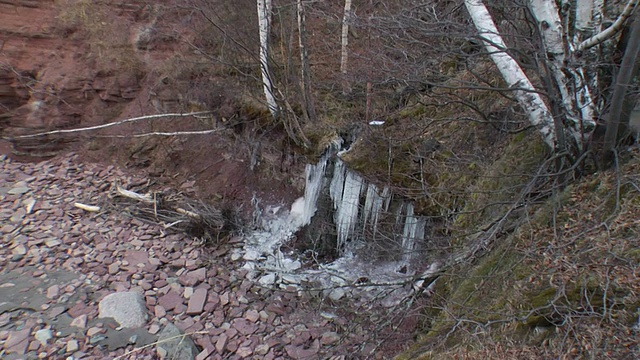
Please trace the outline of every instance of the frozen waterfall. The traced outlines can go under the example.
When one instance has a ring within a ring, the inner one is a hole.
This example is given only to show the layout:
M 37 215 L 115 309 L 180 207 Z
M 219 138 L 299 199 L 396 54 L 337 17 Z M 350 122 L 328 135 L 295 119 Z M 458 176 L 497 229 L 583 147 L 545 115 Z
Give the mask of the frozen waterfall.
M 402 285 L 411 280 L 418 270 L 411 265 L 420 259 L 414 255 L 424 247 L 427 224 L 427 217 L 416 215 L 413 203 L 393 194 L 388 187 L 369 183 L 359 173 L 349 170 L 338 154 L 341 143 L 337 141 L 329 147 L 316 164 L 307 164 L 305 170 L 305 194 L 292 204 L 289 212 L 263 211 L 260 229 L 246 235 L 243 249 L 235 253 L 232 258 L 246 260 L 245 266 L 263 286 L 276 285 L 282 287 L 293 285 L 303 289 L 302 283 L 313 282 L 326 290 L 326 295 L 335 300 L 341 298 L 346 292 L 359 293 L 364 297 L 378 298 L 380 289 L 386 289 L 384 297 L 388 300 L 412 290 Z M 307 227 L 305 231 L 328 232 L 335 231 L 335 246 L 340 257 L 331 263 L 319 264 L 314 269 L 306 269 L 293 252 L 284 254 L 281 246 L 291 240 L 300 229 L 317 221 L 333 221 L 334 226 Z M 368 251 L 375 248 L 384 250 L 384 256 L 375 255 L 362 257 L 361 249 Z M 347 290 L 343 288 L 364 278 L 371 282 L 371 286 L 360 286 Z M 318 203 L 323 205 L 323 210 L 318 212 Z M 367 248 L 367 243 L 376 245 Z M 388 292 L 389 286 L 395 290 Z M 377 257 L 382 260 L 371 261 Z

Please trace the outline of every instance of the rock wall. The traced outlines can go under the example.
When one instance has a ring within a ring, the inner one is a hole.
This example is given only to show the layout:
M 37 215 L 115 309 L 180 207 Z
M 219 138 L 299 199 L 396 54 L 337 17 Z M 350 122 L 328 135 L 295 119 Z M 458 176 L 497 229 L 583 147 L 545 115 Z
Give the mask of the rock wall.
M 0 40 L 0 132 L 3 138 L 11 140 L 15 153 L 34 156 L 49 156 L 58 153 L 71 138 L 49 137 L 18 138 L 23 135 L 61 129 L 99 124 L 117 118 L 125 109 L 127 104 L 138 98 L 141 93 L 141 82 L 147 71 L 146 65 L 136 57 L 137 45 L 129 32 L 135 32 L 135 28 L 128 29 L 147 9 L 142 2 L 133 1 L 125 7 L 115 3 L 107 5 L 113 7 L 113 23 L 107 26 L 122 28 L 120 38 L 112 41 L 125 48 L 113 50 L 120 51 L 123 58 L 132 56 L 132 63 L 141 67 L 119 67 L 108 63 L 114 55 L 110 54 L 100 62 L 101 54 L 96 54 L 95 39 L 70 25 L 61 23 L 61 11 L 74 11 L 54 1 L 0 3 L 0 34 L 4 35 Z M 178 94 L 164 91 L 163 101 L 177 103 Z M 152 108 L 149 99 L 139 99 L 141 111 Z M 123 45 L 116 41 L 127 41 Z

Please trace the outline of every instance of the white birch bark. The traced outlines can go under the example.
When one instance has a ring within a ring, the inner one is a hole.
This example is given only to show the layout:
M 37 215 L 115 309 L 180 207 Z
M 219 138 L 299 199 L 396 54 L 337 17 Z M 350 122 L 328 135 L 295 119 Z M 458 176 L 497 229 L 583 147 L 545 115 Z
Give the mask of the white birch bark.
M 528 3 L 532 13 L 536 19 L 541 32 L 546 54 L 553 75 L 561 95 L 561 104 L 572 127 L 571 133 L 580 145 L 582 141 L 584 129 L 594 127 L 595 123 L 593 119 L 594 107 L 590 91 L 581 68 L 571 68 L 566 65 L 571 58 L 573 49 L 572 44 L 566 43 L 559 11 L 554 0 L 532 0 Z
M 576 1 L 575 4 L 576 8 L 575 13 L 575 29 L 579 31 L 587 31 L 592 29 L 592 24 L 593 16 L 595 12 L 597 4 L 596 5 L 596 0 L 583 0 L 581 1 Z
M 556 137 L 553 117 L 547 106 L 540 95 L 536 91 L 531 82 L 515 60 L 510 55 L 505 52 L 506 46 L 498 31 L 496 26 L 484 3 L 480 0 L 465 0 L 465 5 L 470 15 L 479 34 L 483 39 L 484 44 L 492 59 L 509 87 L 515 88 L 514 94 L 520 105 L 528 115 L 530 122 L 537 127 L 547 145 L 554 149 L 556 145 Z
M 349 87 L 346 81 L 346 77 L 348 66 L 348 42 L 349 22 L 351 19 L 351 10 L 352 0 L 345 0 L 344 12 L 343 17 L 342 23 L 341 42 L 341 54 L 340 71 L 343 77 L 345 82 L 343 86 L 343 92 L 347 93 Z
M 594 46 L 603 42 L 612 37 L 621 30 L 624 26 L 624 24 L 638 6 L 640 2 L 639 0 L 629 0 L 626 5 L 622 12 L 618 17 L 614 23 L 606 29 L 585 40 L 577 46 L 577 50 L 583 50 Z M 598 10 L 598 11 L 602 12 L 602 4 Z
M 259 29 L 260 49 L 259 56 L 264 92 L 269 110 L 274 119 L 278 117 L 278 107 L 273 94 L 273 89 L 268 61 L 269 54 L 268 39 L 269 35 L 272 10 L 272 0 L 257 0 L 257 6 Z
M 297 15 L 299 35 L 299 43 L 301 63 L 301 70 L 303 94 L 303 98 L 304 104 L 308 118 L 312 121 L 316 121 L 316 114 L 311 92 L 311 87 L 310 70 L 306 40 L 306 31 L 305 27 L 306 23 L 305 12 L 303 0 L 297 0 Z

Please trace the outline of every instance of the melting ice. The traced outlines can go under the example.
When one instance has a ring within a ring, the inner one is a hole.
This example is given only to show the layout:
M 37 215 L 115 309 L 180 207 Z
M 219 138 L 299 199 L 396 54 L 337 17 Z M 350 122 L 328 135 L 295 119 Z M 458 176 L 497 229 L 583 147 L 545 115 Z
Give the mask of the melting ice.
M 373 264 L 368 260 L 361 260 L 356 251 L 351 251 L 356 243 L 369 240 L 367 236 L 375 239 L 379 231 L 379 221 L 382 215 L 389 212 L 392 201 L 392 195 L 387 186 L 381 189 L 373 184 L 367 184 L 363 177 L 347 168 L 336 154 L 341 143 L 337 142 L 326 151 L 317 164 L 308 164 L 305 169 L 305 195 L 296 200 L 288 211 L 277 212 L 269 208 L 263 212 L 260 229 L 246 235 L 244 248 L 234 254 L 234 258 L 246 260 L 245 266 L 262 285 L 284 287 L 292 285 L 304 290 L 302 284 L 313 284 L 312 288 L 321 289 L 328 296 L 336 300 L 350 292 L 365 298 L 380 298 L 380 291 L 387 291 L 385 303 L 391 305 L 411 291 L 413 285 L 410 281 L 415 275 L 415 271 L 410 271 L 413 254 L 424 241 L 427 218 L 414 215 L 414 205 L 410 202 L 401 202 L 396 211 L 397 227 L 402 232 L 395 235 L 400 246 L 400 255 L 396 260 Z M 289 254 L 283 254 L 280 246 L 291 240 L 297 230 L 310 223 L 317 210 L 317 202 L 327 184 L 334 209 L 334 222 L 336 226 L 338 251 L 341 256 L 337 260 L 314 269 L 302 269 L 302 264 Z M 361 284 L 357 287 L 349 286 L 357 283 L 366 278 L 368 286 Z M 335 162 L 334 167 L 328 166 L 331 160 Z M 381 288 L 380 283 L 389 285 Z M 326 173 L 332 167 L 332 173 Z

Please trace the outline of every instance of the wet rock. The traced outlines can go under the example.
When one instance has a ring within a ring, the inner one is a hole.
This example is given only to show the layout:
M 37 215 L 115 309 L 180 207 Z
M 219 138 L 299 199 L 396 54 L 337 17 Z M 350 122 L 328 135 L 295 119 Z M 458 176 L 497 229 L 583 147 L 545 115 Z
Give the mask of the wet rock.
M 123 327 L 130 328 L 140 327 L 144 325 L 146 321 L 146 310 L 143 296 L 139 292 L 133 291 L 128 292 L 119 292 L 107 295 L 104 299 L 100 301 L 98 306 L 99 310 L 99 318 L 111 317 Z
M 197 348 L 192 339 L 171 323 L 168 323 L 165 327 L 159 334 L 157 349 L 159 354 L 164 354 L 164 358 L 175 360 L 193 360 L 200 351 Z

